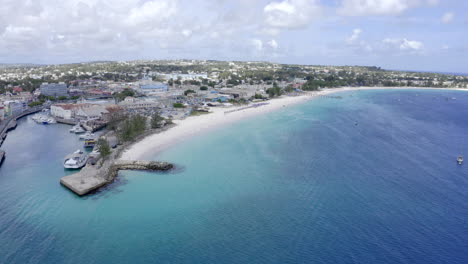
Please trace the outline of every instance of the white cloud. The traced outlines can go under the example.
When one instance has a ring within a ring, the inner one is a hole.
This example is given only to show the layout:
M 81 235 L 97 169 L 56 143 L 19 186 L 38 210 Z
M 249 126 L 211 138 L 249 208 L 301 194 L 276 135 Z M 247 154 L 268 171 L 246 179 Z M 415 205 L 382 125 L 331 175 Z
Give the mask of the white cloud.
M 450 12 L 446 12 L 442 17 L 441 19 L 442 23 L 447 24 L 451 23 L 454 19 L 455 16 L 454 13 Z
M 263 10 L 264 14 L 265 23 L 268 27 L 276 29 L 295 29 L 304 27 L 308 25 L 311 21 L 311 20 L 319 15 L 321 10 L 316 0 L 284 0 L 281 2 L 272 2 L 266 5 Z
M 387 38 L 383 40 L 383 43 L 388 47 L 397 49 L 401 51 L 420 51 L 422 50 L 424 46 L 422 42 L 414 40 L 409 40 L 405 38 L 401 39 L 395 38 Z
M 346 41 L 348 44 L 352 44 L 356 42 L 359 38 L 362 32 L 363 31 L 359 28 L 355 28 L 357 29 L 354 29 L 352 35 L 346 39 Z
M 271 48 L 276 50 L 278 48 L 278 44 L 276 40 L 273 39 L 268 42 L 267 43 Z
M 419 4 L 419 0 L 344 0 L 338 10 L 339 14 L 350 16 L 380 15 L 397 15 L 402 13 L 408 9 L 416 6 Z

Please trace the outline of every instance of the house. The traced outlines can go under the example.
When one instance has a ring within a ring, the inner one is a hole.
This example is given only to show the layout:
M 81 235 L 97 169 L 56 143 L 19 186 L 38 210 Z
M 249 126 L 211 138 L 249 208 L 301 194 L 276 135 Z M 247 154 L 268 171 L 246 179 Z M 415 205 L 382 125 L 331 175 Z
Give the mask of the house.
M 22 87 L 19 86 L 15 86 L 15 88 L 14 86 L 12 90 L 14 93 L 18 93 L 23 92 L 23 91 Z

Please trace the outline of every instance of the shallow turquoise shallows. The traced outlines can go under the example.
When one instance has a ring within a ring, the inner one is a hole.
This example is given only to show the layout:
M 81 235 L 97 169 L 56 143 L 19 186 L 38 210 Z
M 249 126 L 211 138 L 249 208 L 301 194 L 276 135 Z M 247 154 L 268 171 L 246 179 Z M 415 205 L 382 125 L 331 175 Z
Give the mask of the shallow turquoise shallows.
M 82 146 L 76 137 L 68 132 L 69 126 L 61 125 L 41 126 L 26 118 L 20 121 L 17 129 L 11 132 L 2 148 L 7 151 L 7 158 L 0 169 L 0 263 L 282 263 L 468 263 L 468 163 L 459 167 L 456 163 L 457 154 L 468 156 L 468 93 L 457 91 L 425 90 L 339 92 L 342 99 L 322 98 L 236 123 L 187 140 L 149 159 L 170 161 L 178 165 L 171 173 L 122 172 L 115 183 L 96 193 L 83 198 L 77 197 L 59 184 L 59 178 L 69 173 L 62 168 L 62 157 Z

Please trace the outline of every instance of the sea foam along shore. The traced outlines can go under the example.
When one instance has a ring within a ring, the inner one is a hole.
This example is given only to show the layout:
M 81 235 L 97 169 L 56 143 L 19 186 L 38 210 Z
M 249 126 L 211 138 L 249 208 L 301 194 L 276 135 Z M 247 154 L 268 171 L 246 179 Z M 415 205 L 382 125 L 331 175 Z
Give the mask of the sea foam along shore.
M 222 107 L 212 107 L 209 114 L 197 116 L 190 116 L 183 120 L 175 120 L 176 126 L 166 131 L 148 136 L 140 141 L 133 144 L 121 154 L 121 159 L 126 160 L 136 160 L 146 158 L 150 155 L 155 154 L 172 145 L 180 142 L 200 133 L 213 129 L 250 117 L 266 113 L 285 107 L 305 102 L 313 98 L 339 91 L 343 91 L 346 89 L 336 89 L 332 90 L 328 90 L 309 92 L 296 96 L 285 96 L 267 101 L 265 105 L 243 109 L 246 106 Z
M 413 89 L 409 87 L 394 87 L 390 88 L 376 87 L 347 87 L 343 88 L 335 88 L 312 92 L 307 92 L 298 96 L 285 96 L 267 101 L 268 104 L 257 107 L 254 107 L 240 110 L 243 106 L 224 108 L 210 108 L 211 114 L 196 116 L 192 116 L 182 120 L 173 121 L 178 125 L 170 129 L 157 134 L 151 135 L 133 144 L 122 153 L 121 159 L 128 160 L 136 160 L 144 158 L 152 158 L 148 155 L 153 155 L 176 143 L 179 143 L 193 136 L 212 129 L 217 128 L 230 123 L 250 117 L 266 113 L 289 106 L 305 102 L 317 97 L 327 95 L 333 93 L 345 91 L 372 90 L 387 89 Z

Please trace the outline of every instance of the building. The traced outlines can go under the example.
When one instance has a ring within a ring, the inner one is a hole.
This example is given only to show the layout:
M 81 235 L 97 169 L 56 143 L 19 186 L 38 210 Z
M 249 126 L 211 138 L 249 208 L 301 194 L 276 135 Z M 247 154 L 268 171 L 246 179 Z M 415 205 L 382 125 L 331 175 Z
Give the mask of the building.
M 152 83 L 150 84 L 144 84 L 140 85 L 140 88 L 143 93 L 147 94 L 158 93 L 167 92 L 169 89 L 167 84 L 161 83 Z
M 126 109 L 138 109 L 151 108 L 155 108 L 160 106 L 160 104 L 154 100 L 145 100 L 137 99 L 133 97 L 126 97 L 123 101 L 118 104 L 120 106 Z
M 14 116 L 19 114 L 23 112 L 26 108 L 26 106 L 24 102 L 20 101 L 4 101 L 5 109 L 4 113 L 8 116 Z
M 43 83 L 40 87 L 40 94 L 46 96 L 52 96 L 57 97 L 64 96 L 68 96 L 67 85 L 64 83 L 50 83 L 52 84 L 47 83 Z
M 94 104 L 85 103 L 81 104 L 55 104 L 50 107 L 51 115 L 57 118 L 65 119 L 69 120 L 74 119 L 86 120 L 93 119 L 99 119 L 106 115 L 108 115 L 110 111 L 107 109 L 114 107 L 115 105 Z
M 104 105 L 90 104 L 85 104 L 78 106 L 75 113 L 75 118 L 82 120 L 97 119 L 99 119 L 104 115 L 108 114 L 109 112 Z
M 73 119 L 76 106 L 75 104 L 55 104 L 50 107 L 51 115 L 58 118 L 67 119 Z

